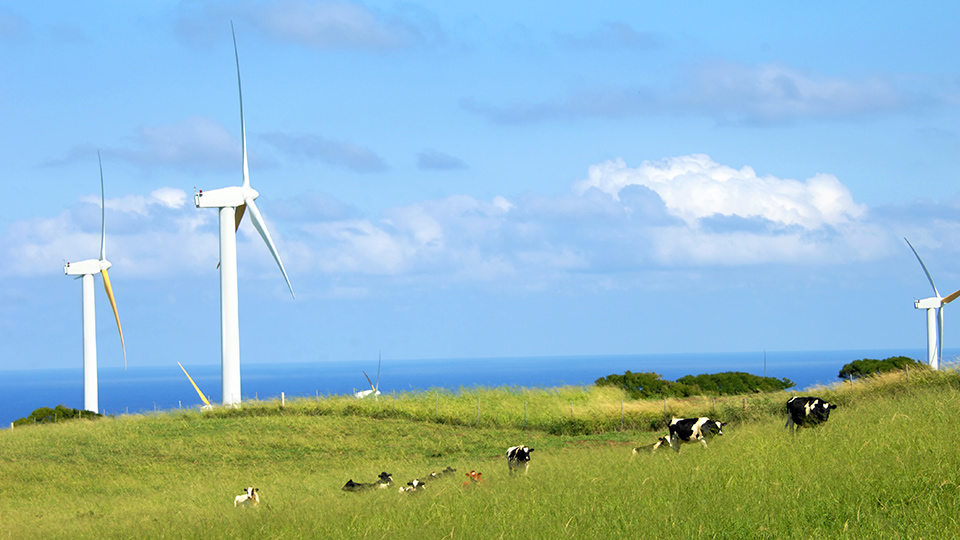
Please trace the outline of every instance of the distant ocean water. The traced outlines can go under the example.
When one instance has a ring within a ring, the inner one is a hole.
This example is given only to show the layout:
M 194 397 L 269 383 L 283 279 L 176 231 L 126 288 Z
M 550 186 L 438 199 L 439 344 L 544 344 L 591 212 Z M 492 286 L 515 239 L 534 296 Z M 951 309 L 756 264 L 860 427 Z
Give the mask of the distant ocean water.
M 691 374 L 737 371 L 792 380 L 797 390 L 838 382 L 837 375 L 844 364 L 863 358 L 881 359 L 901 355 L 919 359 L 926 356 L 925 349 L 871 349 L 865 350 L 815 351 L 763 351 L 740 353 L 690 353 L 458 359 L 400 360 L 384 358 L 380 375 L 380 389 L 383 394 L 439 388 L 454 390 L 482 386 L 553 387 L 567 385 L 590 385 L 597 379 L 613 373 L 654 371 L 670 381 Z M 284 392 L 287 397 L 348 394 L 368 387 L 361 369 L 375 379 L 378 361 L 374 358 L 366 361 L 332 361 L 309 363 L 241 364 L 242 390 L 244 398 L 272 399 Z M 167 366 L 104 367 L 99 369 L 99 402 L 101 411 L 110 415 L 196 407 L 202 402 L 174 360 Z M 0 371 L 0 427 L 7 428 L 11 422 L 43 406 L 52 407 L 58 404 L 80 409 L 83 405 L 82 368 L 20 370 Z M 220 365 L 186 365 L 188 371 L 208 398 L 216 404 L 221 400 Z M 944 349 L 944 358 L 950 361 L 960 355 L 960 349 Z

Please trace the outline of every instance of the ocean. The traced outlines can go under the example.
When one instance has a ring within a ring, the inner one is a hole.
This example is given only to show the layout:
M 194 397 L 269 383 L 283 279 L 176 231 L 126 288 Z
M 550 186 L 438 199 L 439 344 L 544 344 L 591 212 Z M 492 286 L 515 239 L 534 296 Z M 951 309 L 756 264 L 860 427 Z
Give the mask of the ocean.
M 414 360 L 383 358 L 380 376 L 380 390 L 384 394 L 442 388 L 453 391 L 475 387 L 552 387 L 568 385 L 590 385 L 598 378 L 627 371 L 659 373 L 664 379 L 674 380 L 685 375 L 737 371 L 792 380 L 796 390 L 835 383 L 843 365 L 857 359 L 870 358 L 881 359 L 899 355 L 925 359 L 926 349 L 868 349 L 831 351 L 763 351 L 740 353 L 690 353 Z M 263 400 L 278 398 L 282 391 L 288 397 L 342 395 L 369 388 L 362 371 L 376 379 L 377 358 L 364 361 L 330 361 L 307 363 L 241 364 L 243 399 L 257 398 Z M 128 414 L 196 407 L 203 404 L 174 359 L 168 366 L 103 367 L 99 369 L 99 404 L 102 412 L 109 415 Z M 63 406 L 80 409 L 83 405 L 83 384 L 82 367 L 66 369 L 49 369 L 0 371 L 0 426 L 4 427 L 40 407 Z M 184 365 L 200 388 L 213 403 L 221 402 L 220 369 L 218 365 Z M 960 349 L 944 349 L 944 358 L 950 360 L 960 355 Z

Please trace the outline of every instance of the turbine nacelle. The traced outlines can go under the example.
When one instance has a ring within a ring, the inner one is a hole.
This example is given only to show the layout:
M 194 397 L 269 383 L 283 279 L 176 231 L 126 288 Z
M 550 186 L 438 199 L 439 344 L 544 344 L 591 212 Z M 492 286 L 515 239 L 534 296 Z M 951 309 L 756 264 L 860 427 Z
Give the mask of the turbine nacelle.
M 938 297 L 930 297 L 930 298 L 915 300 L 915 309 L 939 309 L 943 303 L 943 299 Z
M 201 190 L 195 195 L 195 203 L 197 208 L 212 208 L 239 207 L 244 205 L 250 200 L 254 200 L 259 197 L 259 192 L 251 187 L 235 186 L 205 191 Z
M 64 271 L 66 275 L 80 276 L 90 274 L 97 274 L 112 267 L 112 264 L 108 260 L 91 259 L 72 263 L 69 262 L 64 265 Z

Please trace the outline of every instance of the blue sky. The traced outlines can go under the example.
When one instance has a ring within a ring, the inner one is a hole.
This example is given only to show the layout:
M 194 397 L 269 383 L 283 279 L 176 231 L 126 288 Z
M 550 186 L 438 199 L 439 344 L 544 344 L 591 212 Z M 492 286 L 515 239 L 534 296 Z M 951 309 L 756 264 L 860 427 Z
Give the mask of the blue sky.
M 913 241 L 944 295 L 960 287 L 960 182 L 960 40 L 954 28 L 960 9 L 947 3 L 669 3 L 607 2 L 557 8 L 555 3 L 321 2 L 286 1 L 21 4 L 0 7 L 0 160 L 7 203 L 0 219 L 0 369 L 81 366 L 80 283 L 62 274 L 64 262 L 96 257 L 101 239 L 97 150 L 101 151 L 106 188 L 107 254 L 131 364 L 219 364 L 219 295 L 216 211 L 195 208 L 192 193 L 240 183 L 240 126 L 230 22 L 235 24 L 241 66 L 252 185 L 298 297 L 294 301 L 268 251 L 247 220 L 238 233 L 242 362 L 261 362 L 417 358 L 925 347 L 925 317 L 912 304 L 932 291 L 903 237 Z M 109 306 L 97 277 L 99 365 L 121 365 L 123 360 Z M 947 309 L 945 339 L 948 348 L 960 342 L 960 332 Z

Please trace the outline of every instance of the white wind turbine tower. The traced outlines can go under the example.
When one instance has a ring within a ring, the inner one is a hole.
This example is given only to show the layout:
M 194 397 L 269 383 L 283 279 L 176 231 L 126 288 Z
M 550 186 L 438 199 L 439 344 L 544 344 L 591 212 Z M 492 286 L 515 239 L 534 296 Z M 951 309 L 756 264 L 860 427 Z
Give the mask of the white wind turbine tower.
M 927 340 L 928 362 L 931 368 L 935 370 L 939 369 L 942 351 L 943 317 L 943 306 L 955 300 L 960 294 L 959 290 L 945 297 L 941 297 L 928 270 L 917 252 L 910 242 L 904 238 L 920 263 L 933 289 L 935 296 L 915 301 L 915 309 L 927 309 Z
M 94 289 L 94 274 L 101 273 L 106 293 L 110 301 L 117 324 L 123 351 L 125 370 L 126 364 L 125 345 L 113 291 L 107 270 L 113 265 L 105 258 L 105 212 L 102 164 L 98 151 L 98 162 L 100 166 L 101 194 L 101 246 L 99 259 L 90 259 L 78 262 L 64 264 L 65 275 L 80 276 L 82 281 L 82 312 L 84 375 L 84 409 L 99 414 L 98 399 L 97 352 L 96 341 L 96 323 Z
M 219 212 L 219 233 L 221 314 L 222 405 L 238 405 L 241 400 L 240 358 L 238 299 L 236 233 L 246 209 L 249 208 L 253 224 L 266 244 L 278 265 L 294 298 L 294 293 L 285 269 L 260 213 L 254 201 L 260 194 L 250 186 L 241 88 L 239 61 L 235 36 L 231 22 L 237 69 L 240 110 L 242 150 L 242 185 L 207 191 L 199 191 L 195 196 L 196 208 L 217 208 Z

